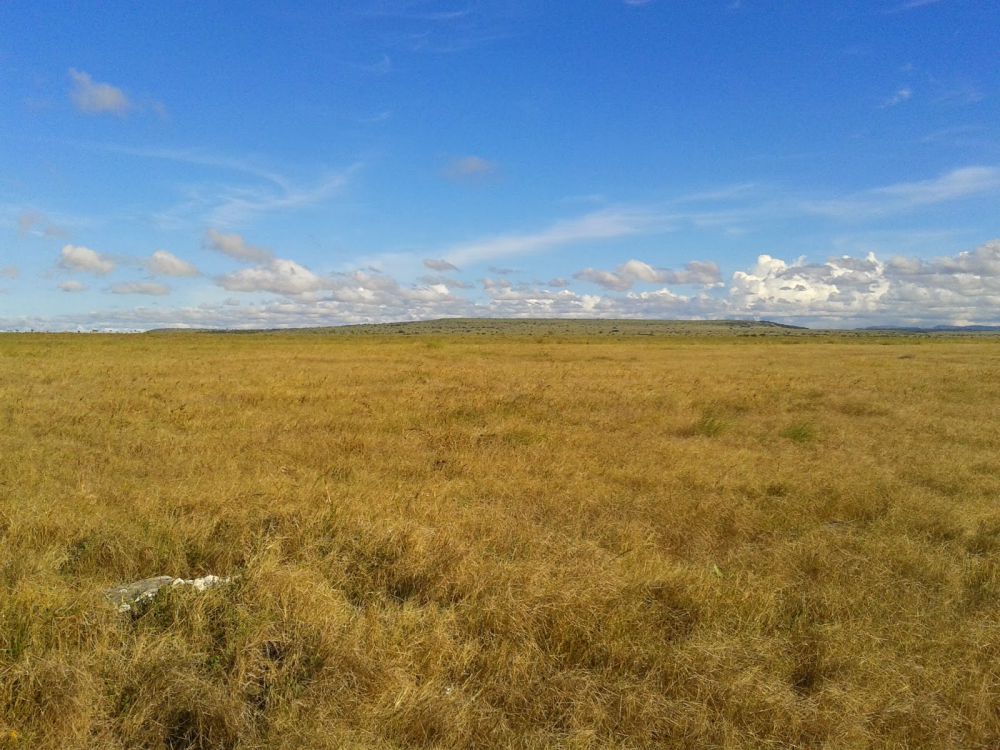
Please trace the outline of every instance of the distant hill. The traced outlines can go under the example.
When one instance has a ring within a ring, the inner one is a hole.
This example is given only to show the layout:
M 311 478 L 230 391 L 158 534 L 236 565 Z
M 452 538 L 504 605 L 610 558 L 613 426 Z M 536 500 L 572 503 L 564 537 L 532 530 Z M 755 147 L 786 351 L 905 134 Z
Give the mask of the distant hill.
M 968 325 L 964 326 L 946 325 L 938 325 L 930 327 L 898 326 L 871 326 L 857 330 L 872 331 L 899 332 L 924 333 L 970 333 L 993 332 L 1000 332 L 1000 326 L 994 325 Z
M 601 335 L 624 336 L 657 335 L 775 335 L 809 331 L 804 327 L 767 321 L 739 320 L 647 320 L 625 319 L 543 319 L 451 318 L 425 321 L 347 325 L 341 326 L 273 329 L 201 329 L 167 328 L 149 330 L 150 334 L 179 333 L 212 333 L 243 334 L 247 333 L 349 335 L 439 335 L 588 336 Z

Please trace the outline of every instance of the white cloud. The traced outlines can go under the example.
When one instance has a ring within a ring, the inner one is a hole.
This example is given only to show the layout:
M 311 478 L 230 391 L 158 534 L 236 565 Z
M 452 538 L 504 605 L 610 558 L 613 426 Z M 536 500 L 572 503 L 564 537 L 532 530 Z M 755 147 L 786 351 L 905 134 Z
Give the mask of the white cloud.
M 476 286 L 469 282 L 449 277 L 424 275 L 417 279 L 422 285 L 431 286 L 443 285 L 450 289 L 472 289 Z
M 193 265 L 164 250 L 156 250 L 146 264 L 147 268 L 151 274 L 158 276 L 183 277 L 193 277 L 201 275 L 199 270 Z
M 241 270 L 222 277 L 218 281 L 219 285 L 230 291 L 245 292 L 268 292 L 283 295 L 299 295 L 318 291 L 329 286 L 328 282 L 316 275 L 308 269 L 291 260 L 276 258 L 264 265 Z
M 446 260 L 459 266 L 500 258 L 544 251 L 568 244 L 590 242 L 632 235 L 647 230 L 657 222 L 657 217 L 645 211 L 621 209 L 609 209 L 588 214 L 574 219 L 557 222 L 546 229 L 533 233 L 504 235 L 454 247 L 444 255 Z
M 451 179 L 458 181 L 465 181 L 480 180 L 497 174 L 498 170 L 496 163 L 478 156 L 466 156 L 455 160 L 445 169 L 445 175 Z
M 89 114 L 101 114 L 106 113 L 123 116 L 132 108 L 132 104 L 122 90 L 109 84 L 97 82 L 86 72 L 70 69 L 69 74 L 73 84 L 71 99 L 79 111 Z
M 270 251 L 262 248 L 247 244 L 243 237 L 238 234 L 225 234 L 210 228 L 206 233 L 203 243 L 205 247 L 222 253 L 241 262 L 258 263 L 270 261 L 273 257 Z
M 270 183 L 277 188 L 292 189 L 289 180 L 275 171 L 246 159 L 234 158 L 198 149 L 144 148 L 109 144 L 88 144 L 89 147 L 100 151 L 133 156 L 147 159 L 167 161 L 180 164 L 214 168 L 255 178 Z
M 326 176 L 313 185 L 302 187 L 288 183 L 277 189 L 265 186 L 249 188 L 242 186 L 224 189 L 221 193 L 214 190 L 207 195 L 194 195 L 193 200 L 212 205 L 207 216 L 211 223 L 226 226 L 240 225 L 259 214 L 297 210 L 320 204 L 340 191 L 347 185 L 352 175 L 360 167 L 356 166 L 343 172 Z
M 804 202 L 800 204 L 801 209 L 807 213 L 824 215 L 841 219 L 863 219 L 910 211 L 924 207 L 988 194 L 1000 191 L 1000 169 L 989 166 L 971 166 L 950 171 L 935 178 L 918 181 L 898 183 L 861 192 L 847 198 Z
M 459 269 L 454 264 L 442 259 L 425 259 L 422 264 L 427 268 L 439 272 L 458 271 Z
M 950 294 L 957 295 L 962 298 L 986 300 L 1000 295 L 1000 241 L 991 241 L 971 251 L 964 251 L 952 256 L 941 257 L 930 260 L 901 257 L 893 257 L 887 264 L 888 273 L 892 276 L 898 288 L 912 295 L 917 289 L 934 290 L 937 295 Z
M 846 317 L 877 311 L 891 284 L 885 274 L 885 266 L 870 252 L 864 260 L 847 256 L 831 259 L 822 264 L 809 265 L 801 261 L 790 264 L 768 255 L 759 256 L 756 266 L 748 272 L 735 272 L 729 291 L 730 298 L 735 308 L 746 313 L 779 314 L 784 317 L 789 315 Z
M 692 261 L 685 266 L 684 270 L 678 271 L 667 269 L 655 268 L 644 262 L 633 259 L 623 264 L 615 271 L 605 271 L 588 268 L 575 274 L 574 278 L 596 284 L 612 291 L 626 291 L 637 283 L 654 284 L 716 286 L 721 285 L 721 274 L 718 266 L 713 262 Z
M 939 3 L 944 0 L 907 0 L 907 1 L 887 11 L 887 12 L 892 13 L 901 12 Z
M 67 233 L 65 229 L 53 223 L 41 212 L 32 210 L 25 210 L 20 213 L 17 218 L 18 229 L 21 234 L 38 236 L 50 239 L 67 237 Z
M 612 271 L 604 271 L 591 268 L 588 268 L 574 274 L 574 278 L 601 286 L 607 289 L 617 291 L 625 291 L 631 288 L 634 283 L 634 279 Z
M 65 292 L 72 293 L 86 291 L 88 287 L 81 282 L 74 280 L 69 281 L 63 282 L 58 285 L 59 289 Z
M 14 266 L 7 266 L 5 267 L 0 267 L 0 279 L 16 279 L 19 274 L 19 269 Z
M 1000 189 L 1000 169 L 994 167 L 974 166 L 953 170 L 936 178 L 926 180 L 896 184 L 877 189 L 871 192 L 877 196 L 882 196 L 902 202 L 906 207 L 917 207 L 956 200 Z
M 1000 323 L 1000 240 L 992 240 L 972 250 L 929 260 L 910 257 L 895 257 L 884 263 L 871 253 L 863 258 L 843 256 L 818 264 L 808 264 L 801 260 L 790 263 L 762 255 L 754 269 L 734 274 L 730 290 L 729 308 L 733 314 L 745 314 L 829 325 L 897 323 L 911 325 L 928 325 L 959 322 Z
M 425 277 L 413 285 L 370 268 L 323 277 L 289 259 L 274 259 L 217 279 L 226 290 L 279 295 L 271 299 L 252 298 L 236 306 L 230 298 L 192 308 L 116 310 L 45 319 L 25 316 L 0 320 L 0 327 L 68 328 L 85 327 L 147 328 L 174 325 L 241 327 L 281 327 L 426 319 L 456 316 L 606 318 L 758 318 L 828 327 L 882 324 L 929 325 L 944 323 L 1000 323 L 1000 238 L 969 250 L 932 258 L 899 255 L 884 261 L 872 253 L 839 255 L 820 262 L 761 255 L 752 267 L 735 271 L 725 289 L 715 288 L 718 271 L 714 264 L 694 261 L 680 270 L 659 269 L 639 260 L 628 261 L 613 271 L 591 271 L 608 275 L 600 293 L 589 293 L 558 277 L 547 284 L 494 277 L 483 280 L 481 289 L 468 289 L 467 283 L 440 276 Z M 161 294 L 169 291 L 161 285 L 141 282 L 114 285 L 109 290 L 120 294 Z M 622 280 L 638 284 L 658 284 L 660 288 L 631 290 Z M 82 291 L 80 282 L 67 282 L 59 286 L 66 291 Z M 676 284 L 701 288 L 683 293 L 669 287 Z
M 115 294 L 126 295 L 140 295 L 161 296 L 169 294 L 170 288 L 162 284 L 150 282 L 124 282 L 111 285 L 108 290 Z
M 100 275 L 106 275 L 115 269 L 114 262 L 93 250 L 82 246 L 66 245 L 62 248 L 59 266 L 66 270 L 85 272 Z
M 217 181 L 183 187 L 181 202 L 158 212 L 153 216 L 162 227 L 188 227 L 194 221 L 228 228 L 244 224 L 259 214 L 287 212 L 307 208 L 321 203 L 341 191 L 364 165 L 357 163 L 339 172 L 328 172 L 311 184 L 298 184 L 275 169 L 246 158 L 234 158 L 197 149 L 173 149 L 139 148 L 116 145 L 101 144 L 90 146 L 95 149 L 147 159 L 154 159 L 209 168 L 237 174 L 244 178 L 239 184 L 221 184 Z M 257 182 L 248 184 L 247 178 Z
M 899 89 L 891 96 L 884 101 L 881 106 L 883 108 L 892 108 L 910 100 L 912 97 L 913 93 L 911 89 L 907 87 L 904 87 Z

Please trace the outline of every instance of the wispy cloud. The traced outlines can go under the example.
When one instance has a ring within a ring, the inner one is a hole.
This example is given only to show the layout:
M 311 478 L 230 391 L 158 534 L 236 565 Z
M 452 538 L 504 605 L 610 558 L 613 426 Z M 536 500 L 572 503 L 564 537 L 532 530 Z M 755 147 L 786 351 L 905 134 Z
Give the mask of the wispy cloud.
M 70 68 L 69 73 L 72 84 L 71 99 L 79 111 L 88 114 L 111 114 L 121 117 L 128 113 L 133 106 L 129 99 L 121 89 L 110 84 L 95 81 L 88 73 Z
M 15 266 L 7 266 L 5 267 L 0 267 L 0 279 L 16 279 L 19 275 L 19 269 Z
M 986 98 L 983 92 L 976 84 L 966 81 L 959 81 L 945 82 L 934 80 L 935 93 L 932 103 L 939 106 L 961 107 L 975 104 Z
M 908 101 L 912 98 L 913 94 L 912 90 L 906 86 L 897 90 L 894 94 L 889 97 L 880 105 L 882 109 L 891 108 L 897 106 Z
M 724 202 L 739 199 L 744 199 L 753 197 L 760 187 L 757 183 L 747 182 L 729 185 L 713 189 L 688 193 L 672 199 L 670 203 L 675 205 Z
M 190 223 L 192 219 L 198 222 L 233 228 L 244 226 L 260 215 L 296 211 L 319 205 L 336 195 L 349 183 L 351 176 L 360 167 L 356 166 L 342 172 L 330 174 L 310 185 L 297 185 L 287 181 L 283 186 L 276 183 L 251 185 L 228 185 L 206 184 L 189 186 L 184 190 L 185 198 L 181 203 L 156 215 L 157 221 L 167 226 Z
M 35 210 L 25 210 L 20 213 L 17 218 L 18 232 L 23 235 L 32 235 L 52 239 L 60 239 L 68 236 L 67 231 L 62 227 L 54 223 L 43 213 Z
M 378 0 L 357 13 L 362 16 L 391 18 L 395 20 L 423 21 L 428 22 L 450 22 L 467 18 L 473 14 L 473 8 L 453 2 L 439 2 L 424 0 Z
M 393 71 L 393 66 L 392 60 L 389 55 L 384 54 L 377 61 L 356 66 L 363 71 L 377 75 L 386 75 Z
M 374 20 L 390 20 L 394 27 L 383 35 L 384 42 L 390 47 L 412 53 L 437 54 L 452 54 L 471 50 L 512 36 L 512 29 L 509 22 L 510 9 L 492 12 L 481 3 L 459 3 L 442 0 L 381 0 L 357 11 L 357 15 Z
M 989 142 L 987 127 L 980 125 L 962 125 L 944 128 L 927 134 L 919 139 L 919 143 L 943 143 L 956 146 L 975 145 L 983 145 Z
M 910 211 L 923 207 L 989 194 L 1000 190 L 1000 168 L 988 166 L 973 166 L 953 170 L 938 177 L 920 181 L 904 182 L 860 192 L 845 198 L 802 202 L 799 206 L 804 212 L 846 219 L 869 218 Z
M 89 288 L 84 284 L 75 280 L 70 280 L 58 284 L 58 289 L 64 292 L 71 293 L 86 291 Z
M 209 214 L 209 220 L 214 223 L 228 226 L 238 225 L 259 214 L 300 209 L 319 204 L 341 191 L 348 183 L 352 174 L 357 170 L 353 168 L 345 172 L 327 175 L 314 184 L 307 186 L 290 186 L 280 191 L 252 188 L 230 188 L 219 194 L 219 203 Z
M 886 13 L 897 13 L 915 9 L 926 6 L 937 4 L 945 0 L 905 0 L 907 1 L 887 9 Z
M 393 111 L 390 109 L 385 109 L 372 115 L 362 116 L 355 118 L 358 123 L 371 125 L 384 123 L 389 121 L 393 116 Z
M 444 175 L 453 181 L 464 182 L 482 181 L 498 174 L 498 167 L 496 163 L 478 156 L 470 155 L 453 160 L 445 169 Z
M 231 175 L 225 183 L 217 181 L 190 184 L 180 189 L 184 198 L 180 203 L 156 213 L 154 217 L 161 225 L 174 226 L 189 224 L 193 221 L 228 227 L 239 227 L 261 214 L 297 210 L 320 204 L 340 192 L 363 166 L 357 163 L 340 171 L 329 172 L 310 184 L 293 180 L 278 170 L 262 165 L 253 159 L 231 157 L 197 149 L 140 148 L 111 144 L 85 144 L 93 149 L 143 158 L 161 160 L 219 170 L 251 178 L 240 184 L 231 184 Z
M 215 168 L 257 178 L 270 183 L 278 188 L 288 190 L 293 189 L 290 181 L 277 171 L 260 165 L 249 159 L 243 159 L 214 153 L 200 149 L 145 148 L 103 143 L 86 143 L 84 146 L 95 150 L 196 166 Z
M 767 189 L 763 186 L 747 183 L 682 195 L 656 204 L 611 207 L 554 223 L 535 232 L 507 233 L 459 244 L 442 252 L 440 258 L 459 267 L 510 257 L 546 252 L 563 246 L 617 239 L 635 235 L 673 232 L 685 227 L 703 230 L 712 229 L 731 234 L 743 233 L 763 223 L 800 216 L 822 216 L 845 221 L 871 220 L 948 202 L 970 199 L 1000 191 L 1000 168 L 989 166 L 972 166 L 956 169 L 931 179 L 898 183 L 851 193 L 843 197 L 805 199 Z
M 506 257 L 535 253 L 574 243 L 583 243 L 623 237 L 648 231 L 656 225 L 657 217 L 649 212 L 625 209 L 609 209 L 592 213 L 573 219 L 557 222 L 545 229 L 530 233 L 502 235 L 454 247 L 444 254 L 444 260 L 459 266 Z

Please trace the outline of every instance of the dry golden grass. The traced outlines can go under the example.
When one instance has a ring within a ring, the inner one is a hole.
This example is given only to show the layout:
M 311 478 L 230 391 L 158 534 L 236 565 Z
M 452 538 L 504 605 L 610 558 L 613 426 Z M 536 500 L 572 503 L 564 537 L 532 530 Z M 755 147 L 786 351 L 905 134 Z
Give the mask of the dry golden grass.
M 660 747 L 988 748 L 1000 746 L 1000 354 L 996 339 L 679 338 L 250 335 L 0 336 L 0 748 L 539 748 Z M 119 583 L 160 574 L 191 577 L 208 573 L 239 576 L 233 584 L 203 592 L 171 590 L 135 616 L 117 614 L 100 592 Z

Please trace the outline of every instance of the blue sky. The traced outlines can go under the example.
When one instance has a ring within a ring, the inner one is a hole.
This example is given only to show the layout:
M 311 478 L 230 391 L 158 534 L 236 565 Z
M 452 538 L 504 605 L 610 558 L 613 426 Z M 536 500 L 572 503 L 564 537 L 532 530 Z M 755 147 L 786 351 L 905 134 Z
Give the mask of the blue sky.
M 1000 4 L 967 0 L 869 0 L 865 2 L 598 0 L 577 3 L 516 0 L 362 0 L 312 3 L 2 3 L 0 11 L 0 329 L 44 329 L 318 325 L 458 316 L 760 318 L 831 327 L 896 323 L 1000 323 Z

